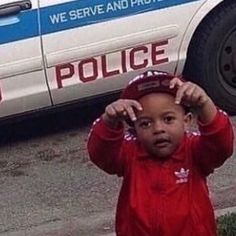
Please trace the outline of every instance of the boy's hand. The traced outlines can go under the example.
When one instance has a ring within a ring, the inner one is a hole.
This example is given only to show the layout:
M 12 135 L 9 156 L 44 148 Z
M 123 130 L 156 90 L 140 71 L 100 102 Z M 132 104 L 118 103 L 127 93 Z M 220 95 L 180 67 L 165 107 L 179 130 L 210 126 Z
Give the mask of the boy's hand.
M 178 89 L 176 94 L 175 103 L 178 104 L 183 103 L 190 106 L 202 107 L 210 98 L 209 97 L 202 88 L 195 84 L 191 82 L 184 82 L 177 78 L 174 78 L 170 83 L 170 88 L 172 88 L 177 87 Z
M 133 121 L 137 120 L 136 119 L 136 116 L 135 111 L 142 111 L 142 107 L 140 103 L 138 101 L 129 99 L 120 99 L 112 103 L 105 108 L 105 112 L 102 117 L 103 117 L 103 120 L 109 125 L 113 127 L 115 127 L 122 121 L 126 119 L 130 119 Z
M 184 82 L 177 78 L 175 78 L 171 80 L 170 84 L 170 88 L 172 88 L 177 87 L 178 89 L 176 94 L 175 101 L 176 104 L 180 104 L 182 103 L 183 105 L 195 107 L 199 108 L 199 120 L 204 123 L 209 123 L 215 117 L 217 110 L 212 100 L 211 99 L 201 87 L 191 82 Z

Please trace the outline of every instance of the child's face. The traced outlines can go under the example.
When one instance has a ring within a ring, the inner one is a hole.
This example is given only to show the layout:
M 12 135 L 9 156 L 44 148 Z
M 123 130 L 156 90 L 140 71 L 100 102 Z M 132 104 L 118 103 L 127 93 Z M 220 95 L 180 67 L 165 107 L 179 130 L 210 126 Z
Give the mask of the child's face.
M 185 126 L 190 122 L 190 117 L 186 115 L 182 106 L 174 104 L 174 96 L 164 93 L 153 93 L 143 96 L 139 101 L 143 108 L 142 111 L 137 113 L 137 121 L 135 121 L 135 127 L 137 134 L 138 139 L 143 145 L 147 152 L 156 157 L 165 159 L 169 157 L 179 146 L 183 138 L 185 130 Z

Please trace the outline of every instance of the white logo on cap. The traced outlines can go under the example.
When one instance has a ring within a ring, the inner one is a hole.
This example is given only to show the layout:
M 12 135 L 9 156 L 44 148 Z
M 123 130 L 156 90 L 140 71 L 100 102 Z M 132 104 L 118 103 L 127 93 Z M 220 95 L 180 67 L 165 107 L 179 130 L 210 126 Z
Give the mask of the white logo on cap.
M 165 79 L 163 80 L 149 81 L 138 85 L 138 91 L 142 91 L 148 89 L 162 87 L 169 88 L 170 82 L 170 80 L 169 79 Z

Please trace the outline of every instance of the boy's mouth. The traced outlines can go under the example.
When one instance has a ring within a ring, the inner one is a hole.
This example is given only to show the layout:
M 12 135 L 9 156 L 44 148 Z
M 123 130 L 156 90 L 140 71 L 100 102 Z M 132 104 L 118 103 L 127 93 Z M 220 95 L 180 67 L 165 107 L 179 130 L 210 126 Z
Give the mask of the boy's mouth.
M 170 144 L 170 140 L 167 138 L 159 138 L 154 141 L 154 146 L 158 147 L 159 148 L 163 148 L 169 145 Z

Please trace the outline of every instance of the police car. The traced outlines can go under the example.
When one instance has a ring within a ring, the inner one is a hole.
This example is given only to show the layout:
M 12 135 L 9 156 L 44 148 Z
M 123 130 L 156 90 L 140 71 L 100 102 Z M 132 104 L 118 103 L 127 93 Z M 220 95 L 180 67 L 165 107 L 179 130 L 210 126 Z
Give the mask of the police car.
M 0 0 L 0 118 L 5 119 L 16 115 L 83 101 L 119 91 L 125 85 L 127 81 L 148 68 L 163 70 L 179 75 L 183 74 L 189 79 L 201 84 L 208 92 L 219 106 L 231 113 L 236 114 L 236 0 L 87 0 L 22 0 L 18 1 L 10 0 Z

